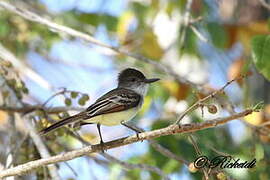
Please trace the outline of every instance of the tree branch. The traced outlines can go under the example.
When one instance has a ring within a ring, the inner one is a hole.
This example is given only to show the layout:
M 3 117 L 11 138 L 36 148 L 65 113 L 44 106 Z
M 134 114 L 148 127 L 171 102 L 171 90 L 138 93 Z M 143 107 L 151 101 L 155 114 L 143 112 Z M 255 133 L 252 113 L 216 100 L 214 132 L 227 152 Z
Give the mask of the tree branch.
M 183 77 L 180 76 L 175 72 L 168 66 L 157 62 L 138 54 L 134 54 L 127 51 L 119 47 L 115 47 L 104 43 L 98 40 L 87 34 L 73 29 L 66 26 L 60 25 L 40 16 L 34 13 L 22 8 L 16 7 L 13 5 L 9 3 L 2 1 L 0 1 L 0 7 L 1 7 L 26 19 L 46 26 L 48 27 L 55 32 L 60 33 L 58 34 L 64 33 L 74 37 L 79 38 L 85 41 L 96 45 L 113 51 L 114 52 L 128 56 L 147 63 L 152 65 L 156 68 L 170 75 L 176 80 L 180 82 L 188 84 L 201 90 L 200 86 L 196 84 L 191 82 Z
M 41 76 L 32 69 L 25 64 L 24 61 L 23 61 L 19 59 L 11 52 L 7 49 L 0 43 L 0 56 L 3 60 L 7 60 L 11 62 L 19 73 L 24 75 L 38 84 L 42 87 L 46 89 L 52 89 L 51 85 Z
M 181 157 L 175 154 L 168 149 L 164 147 L 158 143 L 154 140 L 148 140 L 149 144 L 157 151 L 163 155 L 180 162 L 181 163 L 186 164 L 188 167 L 189 163 L 189 162 Z M 140 128 L 137 126 L 129 124 L 129 126 L 130 126 L 135 129 L 139 132 L 141 133 L 146 131 L 143 130 L 145 129 Z
M 100 153 L 100 155 L 101 155 L 112 163 L 114 163 L 118 164 L 124 168 L 132 170 L 133 169 L 140 169 L 146 171 L 151 171 L 156 173 L 163 177 L 164 179 L 168 180 L 170 179 L 167 174 L 164 173 L 160 168 L 153 166 L 152 166 L 145 164 L 133 164 L 122 161 L 112 156 L 107 153 Z M 71 136 L 72 136 L 85 145 L 90 146 L 88 145 L 92 145 L 87 141 L 85 141 L 82 137 L 71 131 L 69 131 Z M 149 141 L 151 141 L 150 139 Z
M 37 147 L 37 149 L 42 158 L 50 158 L 50 155 L 46 147 L 37 133 L 36 133 L 34 128 L 28 120 L 24 119 L 23 120 L 24 125 L 25 123 L 25 127 L 28 131 L 34 143 Z M 13 88 L 8 85 L 3 77 L 0 76 L 0 80 L 4 80 L 4 86 L 5 84 L 9 93 L 14 94 L 13 97 L 12 101 L 10 103 L 13 101 L 15 101 L 11 104 L 16 104 L 16 106 L 20 106 L 20 107 L 24 105 L 21 101 L 16 95 Z M 53 179 L 60 180 L 60 178 L 58 174 L 56 166 L 53 164 L 51 164 L 48 168 L 50 174 Z M 11 131 L 15 131 L 13 130 L 11 129 Z M 0 178 L 1 180 L 1 176 Z
M 32 139 L 42 158 L 50 158 L 50 156 L 49 152 L 47 148 L 40 137 L 36 132 L 36 131 L 29 120 L 30 119 L 26 119 L 26 117 L 23 117 L 22 119 L 24 124 L 30 135 L 30 136 Z M 58 173 L 57 172 L 57 167 L 53 164 L 52 164 L 48 166 L 48 169 L 52 179 L 56 180 L 60 180 L 61 179 Z
M 264 0 L 259 0 L 262 6 L 269 10 L 270 10 L 270 5 Z
M 72 111 L 70 110 L 77 111 L 81 111 L 85 110 L 84 108 L 76 107 L 67 107 L 63 106 L 55 107 L 47 108 L 49 107 L 44 107 L 41 105 L 27 105 L 23 107 L 18 107 L 4 106 L 0 106 L 0 110 L 10 112 L 26 113 L 28 113 L 39 110 L 46 111 L 46 113 L 52 114 L 57 113 L 68 111 Z
M 225 88 L 233 82 L 239 79 L 241 79 L 245 76 L 240 76 L 240 77 L 233 79 L 227 82 L 223 87 L 216 91 L 215 91 L 207 96 L 201 99 L 200 99 L 193 104 L 193 105 L 188 108 L 183 112 L 175 123 L 175 124 L 179 124 L 182 119 L 190 112 L 194 110 L 199 107 L 202 103 L 206 101 L 220 93 L 222 93 Z
M 20 175 L 36 168 L 55 163 L 60 162 L 67 161 L 90 153 L 99 152 L 106 149 L 110 149 L 130 144 L 143 140 L 151 139 L 156 138 L 163 136 L 175 134 L 180 133 L 185 133 L 198 131 L 204 129 L 210 128 L 219 125 L 227 123 L 227 122 L 250 114 L 255 110 L 251 109 L 246 110 L 227 117 L 214 119 L 215 120 L 210 120 L 200 123 L 195 123 L 185 124 L 180 126 L 175 124 L 164 128 L 147 132 L 141 133 L 139 134 L 139 138 L 135 135 L 114 140 L 103 144 L 103 146 L 99 144 L 85 147 L 77 150 L 75 150 L 62 154 L 29 162 L 0 172 L 0 179 L 5 177 L 10 176 Z
M 180 48 L 178 49 L 182 50 L 184 47 L 184 42 L 186 38 L 186 33 L 188 26 L 190 22 L 191 4 L 192 5 L 193 0 L 188 0 L 186 4 L 185 11 L 182 25 L 180 31 Z

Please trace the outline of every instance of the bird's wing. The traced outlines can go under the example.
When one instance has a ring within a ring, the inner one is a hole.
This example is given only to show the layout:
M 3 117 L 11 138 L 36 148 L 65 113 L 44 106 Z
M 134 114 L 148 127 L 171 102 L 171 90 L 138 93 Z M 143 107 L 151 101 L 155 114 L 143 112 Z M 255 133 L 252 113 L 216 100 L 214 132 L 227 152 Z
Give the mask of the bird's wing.
M 140 95 L 130 90 L 124 89 L 119 89 L 119 88 L 111 91 L 107 93 L 101 97 L 93 104 L 86 109 L 86 111 L 81 112 L 73 116 L 63 119 L 40 131 L 41 136 L 42 135 L 46 134 L 51 131 L 61 127 L 67 124 L 73 123 L 82 120 L 89 119 L 96 116 L 109 113 L 117 112 L 129 109 L 135 107 L 140 103 L 140 99 L 141 99 Z
M 89 107 L 88 107 L 86 111 L 87 115 L 84 119 L 88 119 L 99 115 L 116 112 L 123 111 L 137 106 L 140 102 L 141 96 L 133 91 L 126 89 L 114 89 L 106 94 L 100 98 L 93 104 Z

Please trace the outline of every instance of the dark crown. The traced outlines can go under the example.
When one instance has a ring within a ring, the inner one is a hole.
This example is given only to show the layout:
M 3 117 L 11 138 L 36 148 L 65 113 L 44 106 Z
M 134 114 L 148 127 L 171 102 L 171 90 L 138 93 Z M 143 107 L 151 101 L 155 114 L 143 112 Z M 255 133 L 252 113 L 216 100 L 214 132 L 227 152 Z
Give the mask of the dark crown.
M 118 77 L 118 82 L 121 81 L 122 81 L 128 78 L 129 77 L 136 77 L 140 79 L 145 79 L 145 78 L 144 74 L 137 70 L 132 68 L 128 68 L 120 72 L 120 73 Z

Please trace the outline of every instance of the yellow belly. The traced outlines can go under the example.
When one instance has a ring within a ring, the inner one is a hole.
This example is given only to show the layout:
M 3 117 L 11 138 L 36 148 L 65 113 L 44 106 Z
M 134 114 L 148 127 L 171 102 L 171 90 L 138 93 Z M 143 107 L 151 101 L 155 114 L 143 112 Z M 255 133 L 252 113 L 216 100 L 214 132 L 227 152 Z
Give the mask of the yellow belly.
M 138 113 L 137 108 L 134 108 L 124 111 L 112 113 L 101 115 L 94 117 L 90 119 L 84 120 L 84 122 L 93 123 L 98 123 L 102 125 L 109 126 L 113 126 L 121 124 L 121 122 L 125 122 L 130 120 Z

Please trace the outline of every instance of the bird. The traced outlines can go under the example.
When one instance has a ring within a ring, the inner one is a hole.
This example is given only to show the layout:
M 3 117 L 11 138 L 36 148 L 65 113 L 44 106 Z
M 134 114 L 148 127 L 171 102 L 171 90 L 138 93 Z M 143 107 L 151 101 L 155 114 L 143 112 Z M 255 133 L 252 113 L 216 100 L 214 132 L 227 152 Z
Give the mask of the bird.
M 141 108 L 146 94 L 148 90 L 149 84 L 161 80 L 158 78 L 153 78 L 147 79 L 144 74 L 140 71 L 136 69 L 132 68 L 126 68 L 119 73 L 118 78 L 118 86 L 114 89 L 110 91 L 103 95 L 99 98 L 91 105 L 85 110 L 79 113 L 61 120 L 40 131 L 39 134 L 43 136 L 52 131 L 69 124 L 76 124 L 73 126 L 81 126 L 89 124 L 96 124 L 100 140 L 100 144 L 104 143 L 101 133 L 101 125 L 109 126 L 122 125 L 135 131 L 138 137 L 138 131 L 126 123 L 128 121 L 134 118 L 134 117 L 138 112 Z

